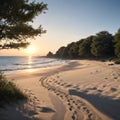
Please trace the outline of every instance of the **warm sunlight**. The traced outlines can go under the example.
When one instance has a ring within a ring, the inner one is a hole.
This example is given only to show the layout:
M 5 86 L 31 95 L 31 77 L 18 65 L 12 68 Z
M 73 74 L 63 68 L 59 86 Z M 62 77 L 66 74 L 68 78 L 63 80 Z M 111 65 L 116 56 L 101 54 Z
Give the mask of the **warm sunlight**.
M 28 53 L 30 55 L 34 54 L 36 52 L 36 48 L 33 46 L 32 45 L 28 46 L 25 50 L 27 54 Z

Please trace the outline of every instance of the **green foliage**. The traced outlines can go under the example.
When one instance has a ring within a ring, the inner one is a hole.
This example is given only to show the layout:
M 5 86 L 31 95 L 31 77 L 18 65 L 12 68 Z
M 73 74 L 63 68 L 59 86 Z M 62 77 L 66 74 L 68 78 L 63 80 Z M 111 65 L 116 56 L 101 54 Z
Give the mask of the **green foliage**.
M 118 42 L 116 42 L 115 47 L 115 52 L 116 56 L 120 58 L 120 41 Z
M 76 42 L 77 43 L 73 42 L 69 44 L 68 43 L 67 47 L 63 47 L 65 46 L 59 48 L 55 55 L 56 57 L 61 58 L 77 58 L 78 56 L 79 44 Z
M 115 42 L 116 42 L 120 41 L 120 29 L 118 29 L 118 30 L 114 37 L 115 38 Z
M 114 37 L 115 39 L 115 47 L 114 45 L 115 49 L 115 55 L 120 58 L 120 28 L 115 35 Z
M 101 57 L 105 57 L 110 56 L 114 54 L 113 43 L 113 36 L 106 31 L 102 31 L 102 32 L 97 33 L 95 37 L 94 36 L 93 41 L 91 47 L 91 51 L 94 56 Z
M 102 58 L 103 59 L 115 58 L 116 56 L 120 58 L 120 28 L 117 33 L 116 33 L 114 37 L 113 35 L 106 31 L 102 31 L 98 33 L 94 36 L 90 36 L 86 38 L 80 40 L 76 42 L 73 42 L 69 44 L 65 47 L 62 47 L 58 49 L 55 55 L 55 57 L 62 58 L 73 58 L 71 59 L 78 58 L 97 59 L 95 58 L 100 59 Z
M 18 100 L 26 99 L 27 97 L 17 88 L 15 84 L 7 80 L 7 77 L 6 79 L 5 75 L 2 74 L 4 73 L 0 73 L 0 105 L 4 104 L 2 103 L 7 103 L 14 102 Z
M 91 36 L 85 39 L 82 39 L 76 42 L 73 42 L 69 44 L 65 47 L 63 47 L 59 48 L 55 55 L 56 57 L 61 58 L 68 58 L 72 59 L 82 57 L 82 58 L 85 57 L 92 57 L 90 56 L 94 57 L 93 56 L 91 53 L 91 49 L 90 51 L 91 47 L 93 36 Z
M 79 46 L 77 43 L 73 42 L 74 43 L 69 44 L 69 48 L 68 55 L 69 53 L 69 58 L 78 58 L 78 54 Z
M 116 64 L 120 64 L 120 59 L 118 59 L 113 62 Z
M 34 17 L 42 13 L 45 13 L 45 10 L 47 10 L 47 4 L 44 4 L 42 1 L 41 3 L 29 2 L 29 0 L 0 0 L 0 49 L 18 48 L 22 47 L 26 47 L 28 45 L 27 38 L 33 38 L 34 36 L 41 35 L 41 34 L 46 32 L 41 26 L 41 25 L 37 28 L 33 28 L 30 24 L 30 22 L 33 22 Z
M 91 49 L 92 41 L 94 37 L 95 36 L 91 36 L 85 39 L 81 40 L 82 41 L 80 45 L 79 46 L 79 56 L 82 57 L 88 57 L 86 58 L 93 56 L 91 52 Z
M 56 53 L 55 56 L 59 58 L 63 58 L 63 56 L 65 53 L 65 48 L 67 48 L 63 46 L 59 48 Z

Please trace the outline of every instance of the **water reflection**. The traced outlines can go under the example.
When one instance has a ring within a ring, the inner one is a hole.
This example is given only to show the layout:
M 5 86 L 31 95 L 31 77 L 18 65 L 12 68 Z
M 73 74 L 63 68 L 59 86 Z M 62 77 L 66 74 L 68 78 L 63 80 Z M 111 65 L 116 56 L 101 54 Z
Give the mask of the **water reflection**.
M 33 72 L 32 65 L 32 56 L 29 56 L 28 59 L 28 67 L 27 72 Z

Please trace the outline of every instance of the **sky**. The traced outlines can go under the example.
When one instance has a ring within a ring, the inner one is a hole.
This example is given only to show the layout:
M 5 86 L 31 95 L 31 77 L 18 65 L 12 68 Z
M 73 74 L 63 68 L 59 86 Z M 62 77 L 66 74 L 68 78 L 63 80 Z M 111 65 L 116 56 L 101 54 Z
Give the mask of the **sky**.
M 44 29 L 47 30 L 47 34 L 42 34 L 41 37 L 36 37 L 36 39 L 31 41 L 31 45 L 35 47 L 35 52 L 31 54 L 40 56 L 45 55 L 50 51 L 54 53 L 62 46 L 66 46 L 68 43 L 80 40 L 80 39 L 85 38 L 91 35 L 95 35 L 97 33 L 101 31 L 106 30 L 113 34 L 115 34 L 120 27 L 120 14 L 119 16 L 120 10 L 120 0 L 36 0 L 36 2 L 43 2 L 48 4 L 48 9 L 46 12 L 46 14 L 42 14 L 38 16 L 34 19 L 33 27 L 37 27 L 41 24 Z M 21 55 L 28 55 L 28 52 L 24 51 L 26 50 L 2 50 L 0 51 L 0 55 L 12 56 Z

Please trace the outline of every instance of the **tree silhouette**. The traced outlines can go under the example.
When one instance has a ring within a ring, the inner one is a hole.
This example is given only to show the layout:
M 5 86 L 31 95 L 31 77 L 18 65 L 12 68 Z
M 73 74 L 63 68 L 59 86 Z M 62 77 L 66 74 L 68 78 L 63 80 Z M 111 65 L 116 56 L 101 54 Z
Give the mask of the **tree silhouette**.
M 113 37 L 109 32 L 105 31 L 100 31 L 102 32 L 97 33 L 95 37 L 94 36 L 93 41 L 91 47 L 91 51 L 94 56 L 101 57 L 106 57 L 114 55 L 113 42 Z
M 63 57 L 65 50 L 66 47 L 63 46 L 61 47 L 56 51 L 55 56 L 55 57 L 62 58 L 63 58 Z
M 120 58 L 120 29 L 118 29 L 118 30 L 114 37 L 115 41 L 115 55 Z
M 82 57 L 88 57 L 86 58 L 90 57 L 94 57 L 93 56 L 91 52 L 91 49 L 92 41 L 94 37 L 95 36 L 90 36 L 82 40 L 81 44 L 79 46 L 79 56 Z
M 47 4 L 44 4 L 42 1 L 41 3 L 29 2 L 29 0 L 0 0 L 0 49 L 18 48 L 22 47 L 26 47 L 29 43 L 27 40 L 27 38 L 32 38 L 36 36 L 46 32 L 42 27 L 41 25 L 37 28 L 33 28 L 33 26 L 28 23 L 33 22 L 33 19 L 40 14 L 45 12 L 47 9 Z

